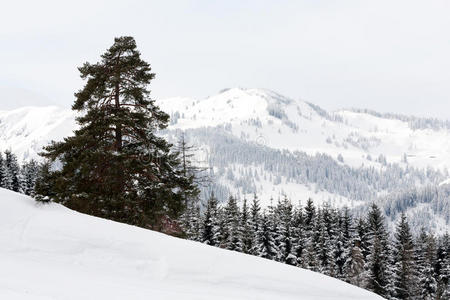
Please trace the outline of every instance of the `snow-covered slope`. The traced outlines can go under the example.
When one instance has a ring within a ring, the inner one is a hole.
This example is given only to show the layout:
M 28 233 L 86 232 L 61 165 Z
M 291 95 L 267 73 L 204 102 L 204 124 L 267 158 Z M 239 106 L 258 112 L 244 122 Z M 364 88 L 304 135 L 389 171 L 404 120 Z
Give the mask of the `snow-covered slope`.
M 166 299 L 259 299 L 359 299 L 382 299 L 374 294 L 329 277 L 298 268 L 238 253 L 211 247 L 198 243 L 175 238 L 151 231 L 77 213 L 57 204 L 37 205 L 31 198 L 0 188 L 0 299 L 112 299 Z
M 388 162 L 402 163 L 405 153 L 409 165 L 419 167 L 450 167 L 450 128 L 431 128 L 434 124 L 423 124 L 422 128 L 415 128 L 405 121 L 389 117 L 377 116 L 368 112 L 357 112 L 353 110 L 345 110 L 334 112 L 328 112 L 313 104 L 304 101 L 291 99 L 268 90 L 235 88 L 222 91 L 218 95 L 198 100 L 187 98 L 173 98 L 160 101 L 161 108 L 171 114 L 175 123 L 172 128 L 186 129 L 228 124 L 233 135 L 247 140 L 264 144 L 272 148 L 304 151 L 311 154 L 326 153 L 336 158 L 340 152 L 347 164 L 358 167 L 362 164 L 381 167 L 375 160 L 381 154 L 385 156 Z M 373 161 L 367 159 L 368 154 Z
M 330 112 L 310 103 L 285 97 L 274 92 L 262 89 L 233 88 L 222 91 L 218 94 L 204 99 L 176 98 L 157 100 L 158 105 L 171 116 L 171 124 L 165 134 L 175 143 L 180 131 L 185 131 L 189 142 L 199 147 L 198 153 L 201 160 L 210 167 L 214 180 L 213 188 L 219 199 L 224 200 L 232 193 L 240 198 L 251 197 L 255 191 L 265 205 L 285 194 L 295 202 L 304 202 L 310 197 L 317 203 L 328 202 L 332 205 L 354 207 L 393 193 L 400 195 L 396 207 L 383 206 L 394 222 L 399 210 L 411 210 L 411 217 L 420 219 L 416 226 L 435 226 L 440 231 L 449 230 L 450 213 L 440 208 L 449 206 L 447 196 L 434 199 L 419 199 L 413 203 L 401 199 L 412 189 L 438 185 L 450 178 L 447 169 L 450 165 L 450 122 L 378 113 L 370 111 L 346 110 Z M 43 145 L 71 134 L 75 127 L 73 111 L 53 107 L 26 107 L 21 109 L 0 112 L 0 151 L 9 148 L 23 159 L 35 157 Z M 434 222 L 433 214 L 446 221 Z
M 75 119 L 75 113 L 70 110 L 52 106 L 48 107 L 25 107 L 9 111 L 0 111 L 0 150 L 11 149 L 14 153 L 18 154 L 21 160 L 26 160 L 38 157 L 38 153 L 42 151 L 42 147 L 47 145 L 52 140 L 62 140 L 65 136 L 70 135 L 76 126 Z

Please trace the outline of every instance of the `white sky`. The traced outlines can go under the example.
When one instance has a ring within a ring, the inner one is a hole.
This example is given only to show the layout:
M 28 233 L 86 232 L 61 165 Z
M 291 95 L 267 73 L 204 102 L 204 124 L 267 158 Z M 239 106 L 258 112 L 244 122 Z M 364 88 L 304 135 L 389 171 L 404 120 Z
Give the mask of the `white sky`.
M 293 98 L 305 99 L 329 109 L 356 107 L 450 119 L 450 1 L 320 1 L 316 0 L 304 1 L 231 1 L 128 1 L 10 1 L 0 0 L 0 108 L 13 105 L 6 99 L 13 99 L 17 106 L 22 95 L 37 94 L 35 102 L 52 102 L 68 106 L 74 101 L 73 93 L 83 85 L 76 68 L 85 61 L 96 62 L 101 54 L 111 45 L 115 36 L 134 35 L 145 60 L 150 62 L 157 76 L 151 87 L 154 97 L 184 96 L 203 97 L 214 94 L 223 88 L 239 86 L 268 88 Z

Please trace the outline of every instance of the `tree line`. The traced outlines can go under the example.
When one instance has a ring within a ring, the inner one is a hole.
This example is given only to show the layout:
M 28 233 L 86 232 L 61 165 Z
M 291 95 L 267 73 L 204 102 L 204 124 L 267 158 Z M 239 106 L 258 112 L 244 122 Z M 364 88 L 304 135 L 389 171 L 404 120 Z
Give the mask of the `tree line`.
M 31 196 L 35 196 L 35 192 L 36 184 L 39 178 L 42 178 L 42 164 L 39 164 L 36 160 L 31 160 L 20 165 L 16 155 L 9 150 L 4 151 L 4 153 L 0 152 L 0 187 Z
M 317 207 L 310 198 L 304 207 L 293 205 L 287 197 L 264 209 L 260 205 L 256 194 L 250 204 L 244 198 L 241 207 L 235 197 L 230 197 L 225 205 L 221 205 L 212 193 L 203 212 L 196 203 L 189 206 L 181 220 L 187 238 L 213 246 L 257 256 L 328 275 L 374 292 L 388 299 L 449 299 L 450 295 L 449 283 L 450 271 L 450 237 L 448 233 L 438 237 L 423 230 L 416 236 L 412 235 L 406 216 L 402 215 L 392 236 L 386 228 L 384 215 L 376 204 L 372 204 L 366 216 L 354 218 L 348 208 L 336 209 L 327 204 Z

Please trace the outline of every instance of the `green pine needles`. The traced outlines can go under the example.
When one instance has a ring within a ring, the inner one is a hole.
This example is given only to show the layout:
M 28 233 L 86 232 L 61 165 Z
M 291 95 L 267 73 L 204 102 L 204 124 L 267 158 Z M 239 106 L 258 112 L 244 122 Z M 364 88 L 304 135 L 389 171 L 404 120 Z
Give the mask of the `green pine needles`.
M 101 61 L 94 64 L 86 63 L 79 69 L 81 76 L 86 82 L 85 86 L 75 94 L 76 99 L 72 109 L 79 112 L 78 123 L 80 128 L 74 132 L 74 136 L 68 137 L 61 142 L 54 142 L 46 148 L 42 155 L 50 160 L 54 166 L 49 179 L 52 186 L 52 195 L 44 195 L 71 208 L 84 213 L 162 231 L 175 231 L 173 220 L 179 217 L 186 205 L 185 198 L 197 194 L 197 189 L 193 183 L 193 177 L 183 172 L 179 153 L 161 136 L 156 133 L 168 126 L 169 116 L 160 109 L 150 97 L 149 84 L 154 77 L 149 64 L 141 59 L 134 38 L 125 36 L 116 38 L 113 45 L 101 57 Z

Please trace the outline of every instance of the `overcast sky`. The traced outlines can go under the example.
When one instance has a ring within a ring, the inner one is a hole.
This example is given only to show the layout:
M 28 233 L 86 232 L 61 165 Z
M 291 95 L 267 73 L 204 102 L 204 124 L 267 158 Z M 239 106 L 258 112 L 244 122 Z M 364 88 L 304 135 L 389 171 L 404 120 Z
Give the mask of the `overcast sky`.
M 2 2 L 0 17 L 0 108 L 8 106 L 7 99 L 13 99 L 15 105 L 23 104 L 20 99 L 25 98 L 42 103 L 51 102 L 68 106 L 74 101 L 73 93 L 82 86 L 76 67 L 86 61 L 96 62 L 101 54 L 111 45 L 115 36 L 130 35 L 135 37 L 144 59 L 150 62 L 157 76 L 151 87 L 154 97 L 186 96 L 191 97 L 206 97 L 228 87 L 257 87 L 268 88 L 290 97 L 305 99 L 329 109 L 356 107 L 409 114 L 450 118 L 450 1 L 280 1 L 230 1 L 111 1 L 20 1 Z

